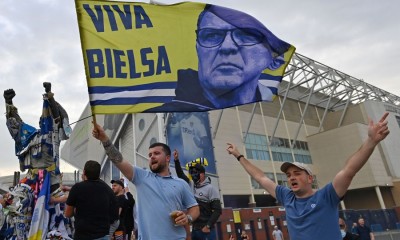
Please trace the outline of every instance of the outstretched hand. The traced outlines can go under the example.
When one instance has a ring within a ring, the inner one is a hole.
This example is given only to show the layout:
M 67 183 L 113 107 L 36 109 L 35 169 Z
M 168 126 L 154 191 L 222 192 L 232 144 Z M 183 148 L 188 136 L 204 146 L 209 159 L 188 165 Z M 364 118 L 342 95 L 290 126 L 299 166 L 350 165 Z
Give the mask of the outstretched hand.
M 14 96 L 16 95 L 14 90 L 12 89 L 6 89 L 8 90 L 4 90 L 3 96 L 6 100 L 10 100 L 14 98 L 12 97 L 16 97 Z
M 240 153 L 237 148 L 236 145 L 235 145 L 231 143 L 227 143 L 228 146 L 226 150 L 227 150 L 228 153 L 234 155 L 236 157 L 237 157 L 241 154 Z
M 91 122 L 94 124 L 94 127 L 92 131 L 92 136 L 97 139 L 101 141 L 101 142 L 105 142 L 109 139 L 104 130 L 100 125 L 95 122 Z
M 368 135 L 371 140 L 376 144 L 386 138 L 386 137 L 390 132 L 387 125 L 388 123 L 386 120 L 386 119 L 389 114 L 388 112 L 385 112 L 381 119 L 376 123 L 374 123 L 370 118 L 369 120 L 368 131 Z
M 175 160 L 179 159 L 179 153 L 177 149 L 174 149 L 173 153 L 174 159 Z

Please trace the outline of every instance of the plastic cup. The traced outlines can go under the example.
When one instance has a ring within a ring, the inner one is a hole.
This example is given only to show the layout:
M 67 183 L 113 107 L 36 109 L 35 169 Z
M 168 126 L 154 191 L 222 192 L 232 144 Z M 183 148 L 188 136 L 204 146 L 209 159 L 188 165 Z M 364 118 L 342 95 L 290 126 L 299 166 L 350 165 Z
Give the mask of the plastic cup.
M 179 211 L 175 210 L 171 212 L 170 215 L 172 221 L 174 225 L 174 226 L 178 226 L 180 225 L 176 224 L 176 219 L 178 216 Z

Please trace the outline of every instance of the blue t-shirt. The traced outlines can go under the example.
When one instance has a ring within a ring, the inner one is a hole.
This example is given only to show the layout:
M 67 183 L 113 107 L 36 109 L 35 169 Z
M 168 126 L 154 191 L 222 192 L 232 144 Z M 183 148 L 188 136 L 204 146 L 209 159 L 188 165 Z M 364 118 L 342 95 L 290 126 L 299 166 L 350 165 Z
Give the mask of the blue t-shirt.
M 316 192 L 311 196 L 307 198 L 296 198 L 292 190 L 287 187 L 278 185 L 276 188 L 276 196 L 278 201 L 282 203 L 286 210 L 286 217 L 290 238 L 292 240 L 308 240 L 313 239 L 336 240 L 342 239 L 338 223 L 338 206 L 340 199 L 333 187 L 331 182 L 324 187 Z
M 136 207 L 138 227 L 139 240 L 150 240 L 154 239 L 161 240 L 182 240 L 186 239 L 186 232 L 183 226 L 175 226 L 170 217 L 170 213 L 175 210 L 185 210 L 194 206 L 198 205 L 188 184 L 183 180 L 173 176 L 169 176 L 163 177 L 149 171 L 140 168 L 134 167 L 134 177 L 131 182 L 136 186 L 137 194 L 137 203 Z

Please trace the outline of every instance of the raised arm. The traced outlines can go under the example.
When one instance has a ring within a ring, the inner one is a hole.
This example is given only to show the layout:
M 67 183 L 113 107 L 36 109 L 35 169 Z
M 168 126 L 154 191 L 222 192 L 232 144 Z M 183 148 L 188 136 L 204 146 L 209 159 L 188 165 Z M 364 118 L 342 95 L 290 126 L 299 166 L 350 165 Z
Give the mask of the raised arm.
M 218 220 L 221 214 L 222 214 L 222 210 L 221 203 L 219 198 L 212 199 L 210 203 L 212 213 L 210 217 L 207 222 L 207 224 L 205 227 L 209 226 L 213 226 Z M 217 192 L 217 190 L 215 189 L 213 189 L 213 191 L 215 190 L 214 196 Z M 219 193 L 218 196 L 219 197 Z M 203 231 L 204 233 L 204 230 Z
M 178 177 L 182 179 L 188 183 L 190 182 L 190 180 L 184 173 L 181 166 L 179 159 L 179 152 L 175 149 L 173 153 L 175 166 L 175 170 Z
M 94 127 L 92 133 L 93 137 L 101 141 L 104 148 L 109 158 L 122 173 L 127 179 L 131 181 L 133 179 L 134 175 L 133 167 L 132 166 L 128 161 L 124 160 L 122 155 L 116 147 L 112 143 L 102 127 L 96 123 L 94 123 Z
M 357 172 L 361 169 L 368 160 L 378 143 L 384 139 L 385 139 L 389 132 L 386 119 L 389 114 L 386 112 L 379 121 L 375 123 L 369 118 L 368 132 L 368 136 L 362 145 L 347 161 L 343 169 L 340 171 L 338 173 L 333 180 L 333 186 L 335 190 L 339 197 L 343 197 Z
M 241 157 L 239 160 L 240 163 L 248 173 L 250 175 L 266 190 L 275 198 L 276 197 L 275 190 L 277 186 L 277 184 L 266 176 L 263 171 L 252 164 L 245 158 L 240 153 L 235 145 L 230 143 L 227 143 L 228 147 L 227 148 L 228 153 L 233 155 L 236 158 Z

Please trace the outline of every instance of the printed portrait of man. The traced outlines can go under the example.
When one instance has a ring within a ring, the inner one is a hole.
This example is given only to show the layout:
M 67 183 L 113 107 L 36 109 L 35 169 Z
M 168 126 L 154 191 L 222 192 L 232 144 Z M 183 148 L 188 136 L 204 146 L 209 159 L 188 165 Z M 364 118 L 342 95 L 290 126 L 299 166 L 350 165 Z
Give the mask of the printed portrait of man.
M 275 70 L 285 63 L 283 59 L 283 54 L 291 46 L 276 37 L 258 21 L 249 15 L 231 9 L 213 5 L 207 5 L 198 18 L 196 34 L 196 50 L 198 58 L 198 71 L 191 69 L 178 70 L 178 76 L 177 87 L 175 91 L 176 96 L 171 103 L 164 104 L 157 110 L 164 111 L 206 111 L 260 101 L 271 101 L 273 93 L 267 84 L 277 80 L 262 72 L 266 69 Z

